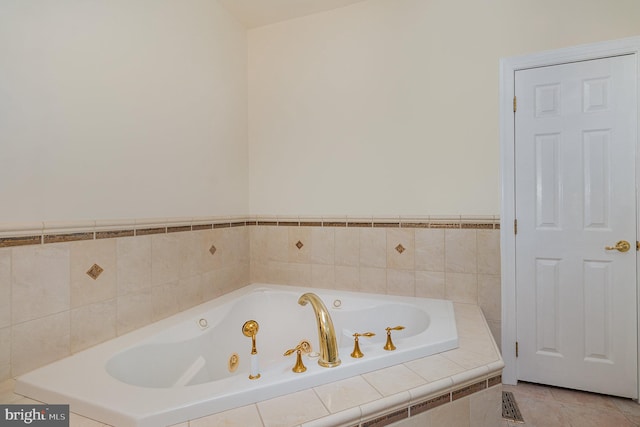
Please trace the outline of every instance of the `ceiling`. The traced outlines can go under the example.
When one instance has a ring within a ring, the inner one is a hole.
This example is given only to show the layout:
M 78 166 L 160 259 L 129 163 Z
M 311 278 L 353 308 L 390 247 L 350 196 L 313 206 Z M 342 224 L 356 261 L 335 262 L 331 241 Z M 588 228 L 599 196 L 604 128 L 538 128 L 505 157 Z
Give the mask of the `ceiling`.
M 243 24 L 248 28 L 254 28 L 298 17 L 342 7 L 351 4 L 360 2 L 365 0 L 217 0 L 227 9 Z

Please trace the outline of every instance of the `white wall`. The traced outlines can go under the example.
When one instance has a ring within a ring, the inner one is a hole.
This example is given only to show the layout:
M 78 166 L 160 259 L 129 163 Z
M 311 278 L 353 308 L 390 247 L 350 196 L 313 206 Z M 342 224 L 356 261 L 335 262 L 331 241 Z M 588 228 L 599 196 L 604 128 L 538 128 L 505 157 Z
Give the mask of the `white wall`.
M 339 214 L 357 215 L 498 214 L 500 205 L 498 120 L 499 58 L 555 48 L 640 34 L 640 3 L 636 0 L 499 0 L 455 2 L 444 0 L 374 0 L 249 31 L 249 101 L 250 213 L 255 214 Z
M 214 0 L 55 0 L 3 0 L 0 6 L 0 221 L 27 221 L 246 214 L 248 207 L 246 49 L 246 30 Z
M 495 214 L 499 213 L 498 66 L 499 57 L 640 34 L 640 3 L 636 0 L 518 0 L 467 1 L 463 4 L 442 0 L 372 0 L 246 32 L 215 0 L 3 0 L 0 6 L 0 222 L 247 214 L 341 214 L 358 215 Z

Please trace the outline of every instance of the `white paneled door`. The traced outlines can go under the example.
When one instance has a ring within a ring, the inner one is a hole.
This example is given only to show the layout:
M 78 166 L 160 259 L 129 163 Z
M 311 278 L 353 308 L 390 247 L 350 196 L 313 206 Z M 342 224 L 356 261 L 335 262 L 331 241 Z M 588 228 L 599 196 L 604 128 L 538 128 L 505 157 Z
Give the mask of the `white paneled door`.
M 636 200 L 635 194 L 637 109 L 636 104 L 636 55 L 628 55 L 524 70 L 515 72 L 515 92 L 517 99 L 515 118 L 516 275 L 517 327 L 518 354 L 517 377 L 521 380 L 634 398 L 637 394 Z

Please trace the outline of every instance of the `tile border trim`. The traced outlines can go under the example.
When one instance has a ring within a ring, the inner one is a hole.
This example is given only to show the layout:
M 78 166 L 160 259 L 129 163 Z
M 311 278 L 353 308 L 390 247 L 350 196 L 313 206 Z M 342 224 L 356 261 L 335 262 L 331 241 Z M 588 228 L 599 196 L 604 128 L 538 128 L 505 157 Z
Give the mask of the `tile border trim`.
M 84 221 L 21 223 L 0 223 L 0 248 L 30 245 L 70 242 L 75 241 L 138 236 L 179 232 L 195 231 L 252 226 L 301 227 L 378 228 L 489 230 L 500 230 L 500 216 L 472 216 L 458 215 L 456 216 L 394 217 L 303 217 L 241 216 L 194 218 L 145 219 L 102 221 Z
M 449 391 L 436 393 L 435 395 L 417 402 L 376 415 L 372 418 L 354 425 L 354 427 L 384 427 L 403 419 L 407 419 L 418 415 L 461 398 L 470 396 L 478 392 L 483 391 L 495 386 L 502 384 L 501 370 L 497 375 L 495 373 L 479 381 L 476 381 L 461 387 L 452 387 Z

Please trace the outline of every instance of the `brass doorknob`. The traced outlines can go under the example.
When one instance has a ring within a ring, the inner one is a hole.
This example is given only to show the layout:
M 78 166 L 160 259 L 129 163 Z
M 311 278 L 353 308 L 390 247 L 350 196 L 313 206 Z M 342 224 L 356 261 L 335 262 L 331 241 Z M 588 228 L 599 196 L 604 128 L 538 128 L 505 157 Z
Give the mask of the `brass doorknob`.
M 617 242 L 615 246 L 605 246 L 605 250 L 617 250 L 620 252 L 626 252 L 630 250 L 631 246 L 629 242 L 624 240 L 622 240 Z

